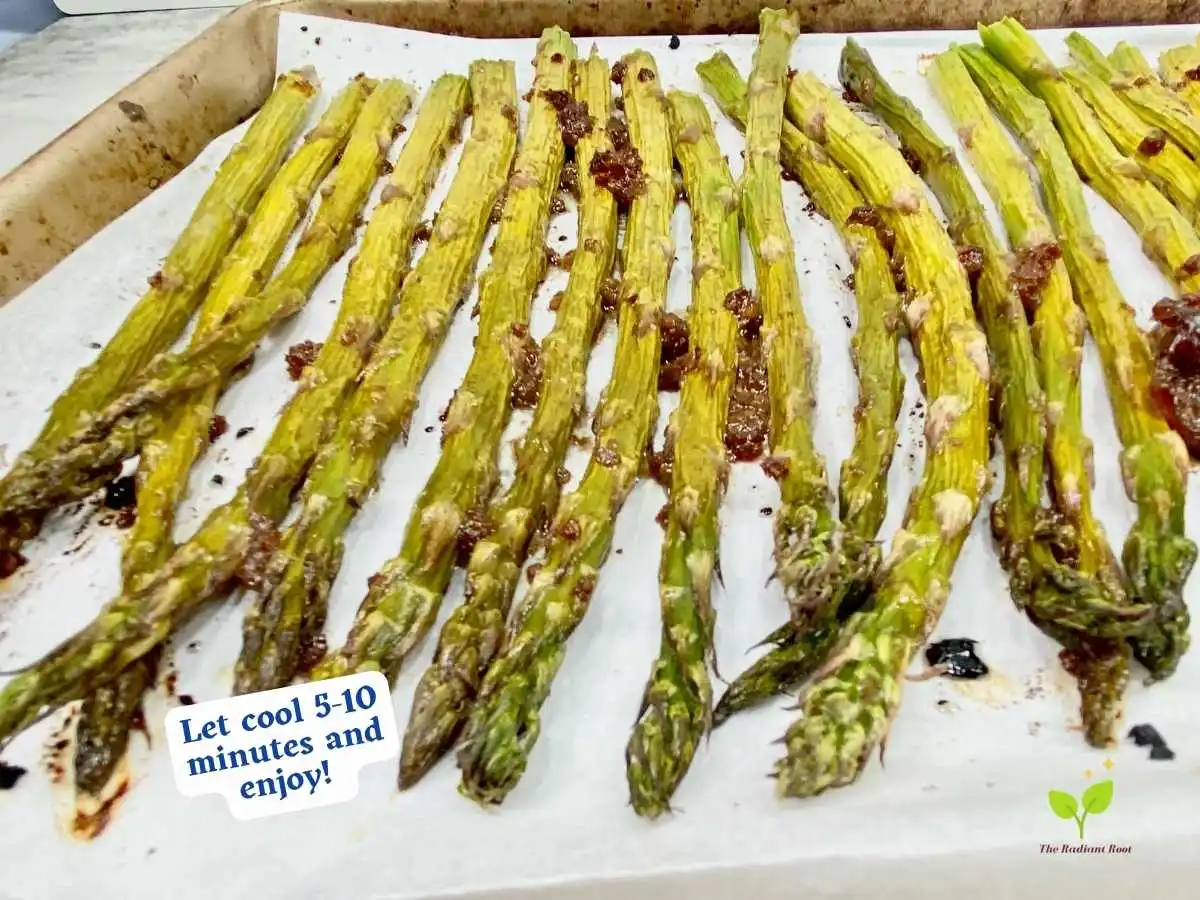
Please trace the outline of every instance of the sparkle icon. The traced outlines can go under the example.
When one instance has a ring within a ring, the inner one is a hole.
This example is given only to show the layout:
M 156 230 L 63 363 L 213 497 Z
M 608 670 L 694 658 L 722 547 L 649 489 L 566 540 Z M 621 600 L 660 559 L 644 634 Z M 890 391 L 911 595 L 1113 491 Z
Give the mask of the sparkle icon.
M 1113 768 L 1114 764 L 1113 760 L 1110 758 L 1106 758 L 1103 764 L 1105 769 L 1109 771 Z
M 1089 780 L 1093 777 L 1093 773 L 1091 769 L 1088 769 L 1083 772 L 1085 779 Z

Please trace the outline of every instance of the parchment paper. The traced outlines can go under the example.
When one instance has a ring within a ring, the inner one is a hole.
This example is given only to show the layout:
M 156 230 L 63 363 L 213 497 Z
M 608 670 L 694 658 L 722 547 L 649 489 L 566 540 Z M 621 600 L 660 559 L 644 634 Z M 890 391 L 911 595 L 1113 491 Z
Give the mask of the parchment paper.
M 1164 897 L 1192 895 L 1185 858 L 1198 844 L 1193 799 L 1200 793 L 1200 729 L 1190 713 L 1200 686 L 1200 660 L 1193 652 L 1168 684 L 1130 688 L 1125 723 L 1152 722 L 1178 754 L 1174 762 L 1151 762 L 1127 741 L 1108 754 L 1087 749 L 1078 730 L 1077 698 L 1052 645 L 1013 609 L 982 513 L 955 572 L 953 593 L 936 635 L 973 637 L 994 675 L 966 686 L 938 680 L 910 684 L 882 766 L 873 761 L 857 786 L 803 802 L 779 802 L 766 775 L 781 748 L 771 744 L 793 718 L 783 702 L 733 720 L 710 739 L 676 797 L 677 813 L 653 825 L 638 820 L 627 806 L 622 753 L 658 643 L 657 567 L 661 533 L 653 517 L 666 498 L 646 480 L 630 496 L 619 518 L 614 550 L 543 713 L 544 729 L 522 782 L 499 811 L 483 811 L 455 794 L 457 770 L 446 760 L 415 789 L 398 795 L 390 763 L 364 770 L 358 799 L 342 806 L 252 822 L 235 822 L 219 798 L 183 799 L 173 789 L 161 736 L 162 696 L 148 707 L 152 744 L 133 738 L 132 787 L 102 837 L 86 844 L 68 837 L 69 791 L 36 769 L 57 718 L 14 741 L 4 759 L 35 770 L 0 802 L 0 896 L 174 898 L 524 896 L 536 885 L 552 897 L 957 896 L 969 888 L 986 897 L 1069 888 L 1113 898 L 1136 886 Z M 240 128 L 218 140 L 181 175 L 101 233 L 0 312 L 0 449 L 10 459 L 34 437 L 50 402 L 117 326 L 164 254 Z M 0 668 L 29 663 L 88 620 L 118 585 L 119 531 L 91 522 L 86 510 L 55 517 L 0 601 Z M 314 64 L 323 83 L 322 103 L 358 71 L 408 79 L 419 88 L 483 55 L 515 59 L 520 93 L 531 83 L 534 40 L 468 40 L 286 14 L 280 21 L 279 67 Z M 339 644 L 371 574 L 396 551 L 411 504 L 438 457 L 438 418 L 467 366 L 475 327 L 467 300 L 425 384 L 409 444 L 391 452 L 379 490 L 352 525 L 327 629 Z M 229 498 L 292 390 L 281 355 L 297 339 L 321 339 L 333 317 L 349 258 L 327 275 L 306 310 L 260 349 L 253 371 L 221 401 L 231 427 L 196 469 L 177 529 L 182 539 L 212 507 Z M 855 318 L 847 259 L 830 223 L 804 211 L 806 197 L 790 182 L 785 188 L 807 315 L 821 345 L 818 440 L 833 474 L 849 448 L 856 385 L 847 350 Z M 786 615 L 781 593 L 767 582 L 775 488 L 754 466 L 738 466 L 722 512 L 723 588 L 716 593 L 718 662 L 729 677 L 751 660 L 748 649 Z M 173 640 L 178 689 L 203 701 L 227 693 L 246 603 L 236 598 L 216 602 Z M 1084 360 L 1085 417 L 1096 448 L 1096 507 L 1118 549 L 1133 518 L 1116 469 L 1118 445 L 1093 346 Z M 919 55 L 974 38 L 969 32 L 865 36 L 862 41 L 898 90 L 914 99 L 949 143 L 955 138 L 919 73 Z M 1068 858 L 1039 855 L 1039 844 L 1074 841 L 1074 824 L 1055 818 L 1045 801 L 1048 788 L 1079 794 L 1089 781 L 1084 771 L 1116 782 L 1112 808 L 1088 822 L 1088 840 L 1132 846 L 1130 855 Z M 754 37 L 686 37 L 671 51 L 666 37 L 599 40 L 609 61 L 638 46 L 655 53 L 666 86 L 701 91 L 692 67 L 717 49 L 726 49 L 747 73 Z M 1171 291 L 1117 213 L 1088 196 L 1118 279 L 1144 325 L 1153 302 Z M 914 364 L 906 345 L 907 395 L 883 535 L 891 536 L 924 461 Z M 1124 37 L 1151 55 L 1194 38 L 1194 28 L 1097 30 L 1092 36 L 1105 50 Z M 843 35 L 803 36 L 791 61 L 834 83 Z M 679 250 L 670 285 L 670 309 L 687 309 L 690 265 L 687 207 L 680 205 L 672 226 Z M 610 326 L 594 352 L 587 385 L 592 409 L 610 372 L 615 330 Z M 431 639 L 410 663 L 393 692 L 400 724 L 406 722 L 413 687 L 432 650 Z M 553 271 L 534 299 L 534 333 L 544 336 L 553 321 L 546 304 L 567 276 Z M 548 243 L 560 252 L 574 246 L 574 215 L 555 218 Z M 739 175 L 741 139 L 713 107 L 719 137 Z M 429 207 L 435 211 L 458 159 L 452 156 Z M 1042 44 L 1064 62 L 1060 33 L 1041 33 Z M 452 586 L 441 618 L 462 598 L 461 575 Z M 578 475 L 587 453 L 574 450 L 568 466 Z M 676 398 L 663 396 L 660 434 Z M 1194 502 L 1187 517 L 1190 534 L 1200 534 Z M 519 435 L 529 416 L 518 415 L 508 433 Z

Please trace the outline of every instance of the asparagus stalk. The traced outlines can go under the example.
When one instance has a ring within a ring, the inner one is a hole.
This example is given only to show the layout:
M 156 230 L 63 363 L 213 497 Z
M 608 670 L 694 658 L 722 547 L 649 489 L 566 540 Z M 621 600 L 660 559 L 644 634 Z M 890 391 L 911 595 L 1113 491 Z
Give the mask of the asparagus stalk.
M 1123 42 L 1117 45 L 1110 58 L 1106 58 L 1100 50 L 1079 32 L 1072 32 L 1066 39 L 1067 47 L 1076 63 L 1111 87 L 1117 97 L 1154 129 L 1158 129 L 1194 157 L 1200 155 L 1200 120 L 1179 97 L 1164 86 L 1153 73 L 1140 51 Z
M 851 39 L 843 50 L 840 73 L 843 83 L 871 105 L 919 159 L 921 169 L 950 220 L 949 233 L 960 246 L 980 248 L 984 258 L 976 290 L 981 317 L 993 353 L 1006 461 L 1005 491 L 993 513 L 993 528 L 1013 580 L 1014 597 L 1022 608 L 1062 627 L 1114 635 L 1125 633 L 1144 610 L 1126 610 L 1115 561 L 1091 512 L 1087 460 L 1091 445 L 1083 435 L 1079 409 L 1078 368 L 1084 321 L 1073 305 L 1064 268 L 1057 269 L 1059 280 L 1051 282 L 1056 245 L 1017 156 L 1011 149 L 991 169 L 982 154 L 985 143 L 1002 137 L 956 56 L 944 53 L 930 69 L 931 85 L 975 152 L 975 130 L 981 131 L 976 157 L 987 187 L 994 189 L 1003 218 L 1014 223 L 1017 270 L 1012 269 L 954 152 L 933 131 L 913 104 L 893 91 L 862 48 Z M 1057 513 L 1066 522 L 1047 521 L 1041 501 L 1047 450 Z M 1048 298 L 1039 281 L 1038 264 L 1048 267 L 1046 286 L 1057 291 Z M 1024 302 L 1037 306 L 1033 335 L 1027 325 Z M 1059 556 L 1080 560 L 1082 571 L 1059 562 Z M 1049 399 L 1043 394 L 1043 381 L 1054 391 Z
M 274 270 L 287 242 L 318 187 L 342 151 L 372 85 L 360 77 L 339 93 L 303 145 L 283 166 L 268 188 L 200 308 L 194 343 L 212 330 L 240 297 L 261 289 L 263 279 Z M 128 538 L 122 562 L 124 590 L 133 591 L 169 558 L 175 510 L 186 486 L 188 472 L 205 444 L 211 417 L 222 388 L 220 380 L 201 389 L 181 402 L 141 451 L 137 476 L 137 518 Z M 101 797 L 127 747 L 131 720 L 156 672 L 153 660 L 144 657 L 84 701 L 76 728 L 75 785 L 81 808 L 95 807 L 94 799 Z
M 1091 108 L 1102 128 L 1120 152 L 1134 161 L 1190 222 L 1195 223 L 1200 202 L 1200 169 L 1192 159 L 1160 129 L 1153 127 L 1122 101 L 1117 92 L 1105 81 L 1084 68 L 1072 66 L 1062 69 L 1063 78 Z
M 802 700 L 803 717 L 785 733 L 786 755 L 776 766 L 779 789 L 786 796 L 805 796 L 854 781 L 873 749 L 884 741 L 900 702 L 904 672 L 913 654 L 937 623 L 949 592 L 949 578 L 988 481 L 988 363 L 986 342 L 975 321 L 967 278 L 952 242 L 928 206 L 922 186 L 899 153 L 870 130 L 809 73 L 793 76 L 788 96 L 788 114 L 851 175 L 870 204 L 883 209 L 903 255 L 910 294 L 906 314 L 920 361 L 929 404 L 926 469 L 910 501 L 903 525 L 894 538 L 868 607 L 847 621 L 847 634 Z
M 343 551 L 342 535 L 375 485 L 378 471 L 395 439 L 406 435 L 416 405 L 418 389 L 444 338 L 457 308 L 467 293 L 488 226 L 489 215 L 508 178 L 516 145 L 514 72 L 510 64 L 483 62 L 472 68 L 473 126 L 460 169 L 434 224 L 428 247 L 400 291 L 397 315 L 376 349 L 365 374 L 340 417 L 331 441 L 322 449 L 303 488 L 300 517 L 285 535 L 282 547 L 244 623 L 243 647 L 235 669 L 234 688 L 238 694 L 286 685 L 308 662 L 304 658 L 322 632 L 330 589 L 338 571 Z M 431 91 L 420 137 L 425 147 L 444 146 L 457 117 L 445 113 L 462 108 L 465 83 L 460 77 L 446 78 Z
M 666 110 L 654 59 L 638 50 L 623 58 L 622 92 L 632 145 L 641 161 L 644 187 L 631 203 L 623 251 L 623 270 L 616 356 L 612 374 L 593 423 L 596 450 L 576 490 L 562 498 L 552 525 L 544 564 L 510 623 L 503 650 L 487 671 L 478 701 L 469 717 L 458 762 L 463 775 L 459 792 L 481 803 L 500 803 L 519 780 L 540 731 L 540 710 L 564 656 L 568 638 L 585 614 L 600 571 L 610 549 L 616 517 L 636 478 L 657 417 L 657 382 L 661 344 L 659 328 L 674 251 L 669 235 L 674 198 L 671 142 Z
M 342 649 L 325 660 L 313 675 L 324 678 L 369 668 L 380 669 L 393 679 L 406 656 L 432 626 L 455 566 L 460 532 L 472 512 L 488 502 L 497 477 L 495 455 L 512 406 L 510 396 L 527 331 L 532 295 L 543 273 L 550 201 L 558 183 L 565 152 L 556 111 L 544 91 L 567 89 L 575 46 L 566 32 L 551 27 L 542 33 L 535 62 L 537 73 L 528 130 L 515 162 L 491 262 L 480 283 L 479 337 L 469 368 L 447 411 L 443 433 L 443 451 L 408 520 L 400 552 L 372 580 Z
M 249 356 L 271 327 L 304 307 L 320 279 L 352 244 L 359 214 L 385 161 L 396 128 L 411 102 L 411 91 L 402 81 L 388 80 L 373 88 L 328 185 L 323 190 L 325 197 L 285 266 L 260 293 L 239 296 L 216 325 L 182 352 L 162 354 L 150 362 L 124 393 L 77 432 L 64 439 L 57 454 L 43 462 L 25 478 L 12 480 L 6 493 L 0 494 L 0 510 L 39 510 L 59 502 L 82 472 L 91 472 L 103 464 L 119 461 L 137 451 L 138 426 L 112 427 L 152 404 L 161 404 L 221 379 Z
M 791 236 L 784 216 L 778 160 L 788 55 L 797 30 L 796 21 L 775 10 L 764 10 L 760 16 L 760 43 L 754 60 L 758 70 L 751 75 L 747 119 L 747 162 L 742 188 L 743 219 L 754 258 L 765 331 L 769 334 L 767 358 L 771 416 L 770 441 L 772 456 L 781 462 L 785 473 L 779 478 L 781 502 L 774 524 L 776 570 L 795 619 L 801 623 L 821 618 L 831 607 L 841 582 L 841 527 L 831 514 L 825 464 L 813 442 L 812 424 L 816 351 L 802 309 Z
M 701 97 L 675 91 L 667 97 L 673 143 L 691 207 L 694 268 L 692 306 L 689 318 L 691 347 L 700 363 L 683 378 L 679 408 L 669 427 L 673 433 L 673 470 L 659 580 L 663 622 L 661 645 L 626 752 L 628 782 L 632 806 L 638 814 L 653 819 L 670 808 L 670 798 L 688 770 L 700 740 L 711 728 L 714 609 L 710 591 L 719 548 L 718 510 L 729 470 L 724 445 L 726 414 L 737 362 L 738 325 L 725 300 L 741 288 L 739 211 L 735 186 Z
M 896 422 L 903 396 L 903 378 L 899 365 L 900 301 L 892 276 L 889 249 L 884 246 L 861 194 L 827 155 L 786 119 L 781 128 L 781 158 L 784 169 L 797 177 L 810 197 L 835 225 L 853 262 L 858 324 L 851 346 L 859 381 L 853 449 L 842 465 L 839 487 L 840 516 L 844 531 L 842 551 L 850 567 L 839 602 L 853 599 L 863 591 L 878 565 L 878 546 L 873 542 L 887 512 L 887 477 L 897 439 Z M 812 630 L 788 622 L 767 639 L 772 648 L 733 681 L 714 709 L 714 724 L 719 724 L 733 714 L 801 684 L 817 667 L 838 631 L 836 621 Z M 746 86 L 731 59 L 722 52 L 696 66 L 708 93 L 739 128 L 745 128 L 747 107 Z
M 1200 290 L 1200 241 L 1190 223 L 1147 179 L 1137 164 L 1119 151 L 1108 138 L 1100 122 L 1024 28 L 1010 17 L 979 29 L 987 50 L 1047 105 L 1077 170 L 1090 185 L 1129 222 L 1142 238 L 1147 254 L 1182 291 Z
M 1196 548 L 1184 534 L 1184 501 L 1188 456 L 1184 444 L 1153 408 L 1149 392 L 1152 364 L 1148 346 L 1112 275 L 1101 239 L 1093 230 L 1084 199 L 1081 182 L 1070 163 L 1069 153 L 1055 130 L 1049 111 L 984 49 L 976 45 L 958 48 L 959 54 L 987 101 L 1019 138 L 1034 161 L 1074 289 L 1100 353 L 1109 396 L 1123 448 L 1121 459 L 1126 490 L 1139 512 L 1121 553 L 1134 598 L 1153 607 L 1154 617 L 1131 642 L 1136 656 L 1157 679 L 1170 675 L 1188 645 L 1188 614 L 1181 591 L 1195 560 Z
M 1200 116 L 1200 75 L 1200 49 L 1192 45 L 1186 45 L 1163 52 L 1158 60 L 1167 84 L 1182 98 L 1195 115 Z
M 197 531 L 151 578 L 108 603 L 91 623 L 7 683 L 0 692 L 0 742 L 17 733 L 64 703 L 83 697 L 159 646 L 173 631 L 208 600 L 220 594 L 238 574 L 252 582 L 259 573 L 265 553 L 274 543 L 276 526 L 291 506 L 292 496 L 366 362 L 371 347 L 390 319 L 395 290 L 405 264 L 411 236 L 443 156 L 442 147 L 411 148 L 408 142 L 397 169 L 410 173 L 413 190 L 384 197 L 364 236 L 362 250 L 350 266 L 338 314 L 328 336 L 234 499 L 213 511 Z M 381 84 L 370 98 L 393 96 L 395 120 L 406 106 L 408 93 L 386 92 Z M 409 211 L 401 220 L 379 218 L 382 212 L 395 203 Z M 374 174 L 389 147 L 377 145 L 378 156 L 365 161 Z M 391 137 L 393 122 L 378 131 Z
M 1017 255 L 1014 272 L 1020 296 L 1001 319 L 984 317 L 1000 371 L 1026 362 L 1015 355 L 1006 365 L 1000 338 L 993 337 L 994 328 L 1025 330 L 1024 303 L 1034 308 L 1033 344 L 1038 356 L 1027 361 L 1039 371 L 1045 390 L 1044 402 L 1020 407 L 1021 398 L 1009 388 L 1011 372 L 1004 379 L 1002 418 L 1006 450 L 1015 445 L 1008 439 L 1015 419 L 1028 418 L 1030 428 L 1045 429 L 1053 508 L 1040 509 L 1041 479 L 1021 456 L 1008 451 L 1004 500 L 993 511 L 993 527 L 1012 550 L 1003 557 L 1011 574 L 1014 599 L 1038 624 L 1070 648 L 1101 649 L 1114 659 L 1110 683 L 1082 677 L 1084 732 L 1091 745 L 1110 746 L 1128 673 L 1122 643 L 1110 639 L 1125 636 L 1143 624 L 1150 610 L 1128 600 L 1114 555 L 1092 510 L 1089 463 L 1092 447 L 1083 430 L 1079 373 L 1085 318 L 1073 301 L 1069 279 L 1053 229 L 1041 208 L 1023 160 L 996 122 L 955 50 L 939 55 L 927 72 L 931 86 L 957 128 L 964 147 L 996 204 Z M 1024 496 L 1033 506 L 1033 530 L 1020 535 L 1013 529 L 1010 482 L 1022 479 L 1031 491 Z
M 1158 77 L 1141 50 L 1125 41 L 1120 41 L 1115 46 L 1113 52 L 1109 54 L 1107 61 L 1127 77 L 1149 76 L 1157 81 Z
M 597 183 L 590 171 L 593 158 L 611 144 L 606 124 L 613 110 L 608 64 L 594 50 L 589 58 L 575 65 L 574 101 L 585 104 L 593 123 L 589 134 L 579 140 L 574 151 L 580 184 L 578 240 L 566 290 L 560 303 L 554 328 L 541 345 L 541 390 L 531 425 L 518 450 L 512 486 L 490 506 L 486 518 L 498 528 L 478 542 L 471 555 L 466 576 L 466 601 L 451 614 L 440 634 L 434 658 L 418 682 L 401 756 L 400 787 L 412 786 L 450 748 L 476 698 L 483 675 L 499 649 L 511 604 L 535 528 L 551 518 L 560 490 L 556 476 L 583 404 L 588 351 L 603 314 L 598 298 L 599 289 L 614 263 L 617 227 L 617 200 Z
M 213 180 L 146 292 L 95 360 L 76 374 L 75 378 L 53 404 L 48 419 L 32 445 L 16 461 L 0 483 L 0 497 L 8 490 L 8 484 L 56 449 L 57 445 L 109 401 L 153 356 L 171 345 L 183 330 L 203 296 L 201 292 L 222 261 L 299 132 L 318 86 L 312 70 L 299 70 L 283 75 L 244 135 L 222 163 Z M 17 554 L 22 543 L 37 533 L 39 518 L 6 514 L 0 506 L 0 551 Z

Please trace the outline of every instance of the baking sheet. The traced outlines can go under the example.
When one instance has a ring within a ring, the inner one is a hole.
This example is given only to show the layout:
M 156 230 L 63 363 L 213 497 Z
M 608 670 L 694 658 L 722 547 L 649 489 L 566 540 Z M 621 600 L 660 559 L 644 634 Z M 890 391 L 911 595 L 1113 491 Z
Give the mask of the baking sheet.
M 1086 884 L 1092 896 L 1117 896 L 1125 875 L 1095 877 L 1088 865 L 1139 873 L 1138 885 L 1183 897 L 1187 881 L 1168 882 L 1172 849 L 1196 844 L 1196 818 L 1184 798 L 1198 789 L 1200 731 L 1187 711 L 1200 686 L 1200 662 L 1191 654 L 1169 684 L 1129 690 L 1126 723 L 1153 721 L 1179 755 L 1172 763 L 1152 763 L 1128 744 L 1107 754 L 1087 749 L 1078 731 L 1075 692 L 1055 658 L 1056 648 L 1014 611 L 982 515 L 956 569 L 953 593 L 936 636 L 974 636 L 995 675 L 968 686 L 938 680 L 911 684 L 889 743 L 886 771 L 874 761 L 857 786 L 800 803 L 778 802 L 765 776 L 780 749 L 770 744 L 792 720 L 783 703 L 735 719 L 712 737 L 676 796 L 678 813 L 654 825 L 637 820 L 625 803 L 623 750 L 658 643 L 657 565 L 661 534 L 653 519 L 665 495 L 647 480 L 632 492 L 620 516 L 612 555 L 543 713 L 544 730 L 524 779 L 499 811 L 483 811 L 455 795 L 457 769 L 446 760 L 417 787 L 401 796 L 388 763 L 363 770 L 359 798 L 343 806 L 251 823 L 233 822 L 219 798 L 184 799 L 174 791 L 161 736 L 162 697 L 149 707 L 153 749 L 134 737 L 133 786 L 105 835 L 87 844 L 68 837 L 69 792 L 35 771 L 0 801 L 0 896 L 58 898 L 85 886 L 96 897 L 252 897 L 521 895 L 538 884 L 551 896 L 855 896 L 946 896 L 1015 864 L 1022 884 Z M 187 170 L 106 229 L 0 312 L 0 448 L 9 460 L 34 437 L 50 401 L 120 323 L 241 128 L 211 145 Z M 30 661 L 89 619 L 118 585 L 119 533 L 80 512 L 56 517 L 0 600 L 0 669 Z M 517 60 L 518 93 L 530 87 L 534 40 L 470 40 L 285 14 L 280 21 L 279 66 L 315 65 L 326 100 L 357 72 L 406 78 L 422 89 L 447 68 L 465 73 L 471 59 L 489 55 Z M 380 488 L 351 528 L 327 626 L 332 642 L 340 642 L 372 572 L 395 552 L 412 502 L 438 457 L 437 417 L 465 371 L 475 330 L 467 299 L 422 390 L 409 445 L 390 454 Z M 306 310 L 260 349 L 254 369 L 221 402 L 231 428 L 193 472 L 192 491 L 179 516 L 179 538 L 232 492 L 292 389 L 281 356 L 294 341 L 321 338 L 332 319 L 349 258 L 325 278 Z M 842 280 L 851 269 L 830 224 L 803 211 L 807 198 L 791 183 L 784 185 L 807 315 L 822 347 L 817 438 L 832 473 L 849 450 L 855 383 L 847 349 L 856 311 Z M 718 657 L 727 675 L 752 659 L 745 651 L 785 616 L 782 596 L 767 581 L 775 487 L 753 466 L 736 466 L 722 515 L 723 588 L 716 593 Z M 227 693 L 246 603 L 237 598 L 215 604 L 174 640 L 179 690 L 204 701 Z M 1133 517 L 1116 468 L 1118 445 L 1093 348 L 1083 362 L 1085 418 L 1096 447 L 1096 508 L 1118 548 Z M 1054 818 L 1044 799 L 1049 788 L 1080 793 L 1087 770 L 1115 781 L 1114 805 L 1088 823 L 1088 840 L 1133 846 L 1127 858 L 1070 858 L 1039 856 L 1039 843 L 1072 841 L 1074 824 Z M 864 35 L 862 41 L 898 90 L 915 99 L 948 142 L 955 136 L 918 73 L 919 57 L 971 34 Z M 754 37 L 688 37 L 672 52 L 665 37 L 597 40 L 610 61 L 637 46 L 654 52 L 666 86 L 700 91 L 693 65 L 720 47 L 748 72 Z M 1107 241 L 1115 273 L 1144 325 L 1153 301 L 1171 291 L 1117 213 L 1089 195 L 1097 228 Z M 909 382 L 884 536 L 892 534 L 922 465 L 922 431 L 911 353 L 904 349 Z M 1196 37 L 1193 28 L 1095 29 L 1101 47 L 1129 39 L 1151 55 Z M 792 60 L 834 84 L 843 35 L 803 35 Z M 679 253 L 670 284 L 670 309 L 687 308 L 690 270 L 687 207 L 679 206 L 672 226 Z M 58 718 L 17 739 L 4 759 L 36 770 Z M 592 358 L 587 381 L 591 409 L 610 371 L 615 329 L 608 327 Z M 392 698 L 406 722 L 413 687 L 433 648 L 430 639 L 401 676 Z M 567 276 L 553 271 L 534 300 L 533 332 L 540 338 L 553 322 L 547 304 Z M 574 218 L 570 212 L 554 220 L 548 243 L 562 252 L 574 245 Z M 713 108 L 718 135 L 738 175 L 742 140 Z M 436 210 L 457 160 L 454 155 L 429 205 Z M 1043 45 L 1061 59 L 1061 33 L 1042 32 Z M 441 618 L 462 596 L 461 576 L 454 581 Z M 567 466 L 578 475 L 587 455 L 574 450 Z M 915 874 L 921 879 L 883 877 L 889 867 Z M 1200 534 L 1194 502 L 1188 516 L 1189 534 Z M 675 398 L 663 396 L 660 433 Z M 529 419 L 519 414 L 508 431 L 516 437 Z

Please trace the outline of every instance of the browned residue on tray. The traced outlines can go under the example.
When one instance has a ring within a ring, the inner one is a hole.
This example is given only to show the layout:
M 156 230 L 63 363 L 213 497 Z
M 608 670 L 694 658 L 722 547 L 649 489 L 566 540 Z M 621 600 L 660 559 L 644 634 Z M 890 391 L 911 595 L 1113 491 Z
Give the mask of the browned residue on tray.
M 737 288 L 725 298 L 725 307 L 733 312 L 739 323 L 738 360 L 726 421 L 725 444 L 734 460 L 742 462 L 751 461 L 761 457 L 768 437 L 769 421 L 769 407 L 767 371 L 760 338 L 762 315 L 759 301 L 746 288 Z
M 1062 256 L 1061 250 L 1057 243 L 1045 242 L 1030 247 L 1026 247 L 1017 251 L 1010 278 L 1027 312 L 1032 314 L 1039 304 L 1040 296 L 1048 281 L 1056 263 Z
M 636 148 L 632 145 L 626 124 L 622 120 L 612 117 L 607 124 L 611 147 L 594 154 L 589 169 L 598 186 L 607 190 L 622 204 L 626 205 L 645 190 L 646 182 L 642 160 Z
M 1187 294 L 1178 299 L 1165 299 L 1158 302 L 1152 310 L 1156 325 L 1150 335 L 1150 342 L 1156 356 L 1150 392 L 1155 405 L 1171 426 L 1183 439 L 1192 457 L 1200 456 L 1200 294 Z
M 494 523 L 490 520 L 486 506 L 480 505 L 468 509 L 464 518 L 458 529 L 457 540 L 457 547 L 460 561 L 467 561 L 477 542 L 491 534 L 495 529 Z
M 573 161 L 567 161 L 562 167 L 560 174 L 559 185 L 561 190 L 565 191 L 577 199 L 580 193 L 578 164 Z
M 695 355 L 691 350 L 689 329 L 685 320 L 674 313 L 666 313 L 662 318 L 660 323 L 661 343 L 658 387 L 660 391 L 676 392 L 680 389 L 684 376 L 695 367 L 696 361 Z
M 577 146 L 578 141 L 592 132 L 594 124 L 586 103 L 572 99 L 570 92 L 559 90 L 542 91 L 542 95 L 555 109 L 564 145 L 571 147 Z
M 536 406 L 539 398 L 542 379 L 542 366 L 539 346 L 529 333 L 527 326 L 520 324 L 513 324 L 512 331 L 514 337 L 513 360 L 515 376 L 510 393 L 511 406 L 517 409 L 531 409 Z
M 228 422 L 225 416 L 221 415 L 213 415 L 210 420 L 208 432 L 208 438 L 210 443 L 216 442 L 219 438 L 225 434 L 228 429 Z
M 310 340 L 306 340 L 292 345 L 288 350 L 285 356 L 285 360 L 289 377 L 293 381 L 298 381 L 307 367 L 313 364 L 324 344 Z
M 130 789 L 131 784 L 126 762 L 121 762 L 122 770 L 111 782 L 112 786 L 103 796 L 80 798 L 70 826 L 72 836 L 85 840 L 90 840 L 101 834 L 107 827 L 118 805 Z

